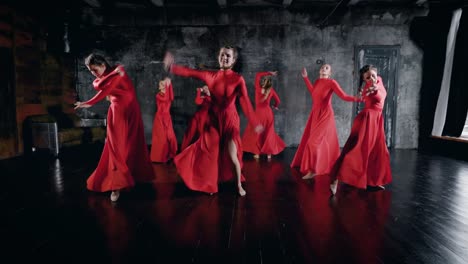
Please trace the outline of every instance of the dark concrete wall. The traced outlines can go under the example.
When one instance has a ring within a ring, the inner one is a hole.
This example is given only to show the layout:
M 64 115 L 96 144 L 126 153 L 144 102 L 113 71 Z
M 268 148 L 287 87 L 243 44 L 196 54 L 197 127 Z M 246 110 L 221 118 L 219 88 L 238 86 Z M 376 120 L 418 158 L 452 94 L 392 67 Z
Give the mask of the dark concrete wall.
M 354 46 L 359 45 L 400 45 L 400 61 L 397 97 L 396 133 L 394 145 L 398 148 L 416 148 L 418 135 L 418 107 L 422 68 L 422 53 L 409 37 L 409 24 L 412 18 L 425 12 L 418 10 L 397 10 L 354 9 L 346 13 L 339 23 L 320 28 L 315 25 L 316 19 L 327 15 L 310 12 L 295 12 L 282 9 L 244 9 L 219 12 L 215 10 L 192 10 L 181 13 L 174 10 L 154 11 L 116 12 L 112 14 L 101 14 L 97 9 L 82 10 L 80 26 L 70 34 L 75 34 L 72 49 L 78 50 L 77 89 L 81 100 L 86 100 L 94 94 L 91 84 L 92 77 L 83 64 L 84 57 L 91 51 L 101 51 L 115 62 L 123 64 L 134 82 L 142 110 L 147 143 L 151 142 L 152 123 L 155 111 L 155 95 L 157 82 L 168 74 L 163 71 L 161 61 L 166 50 L 171 50 L 176 55 L 176 63 L 196 68 L 202 66 L 215 67 L 218 48 L 226 43 L 240 48 L 240 56 L 237 70 L 244 76 L 252 99 L 255 72 L 276 70 L 280 73 L 274 80 L 274 85 L 282 101 L 280 108 L 276 113 L 276 130 L 289 146 L 296 146 L 299 142 L 312 105 L 311 99 L 300 74 L 301 68 L 305 66 L 308 70 L 311 81 L 318 77 L 319 64 L 315 62 L 320 59 L 333 66 L 334 77 L 348 94 L 355 94 L 354 84 L 357 77 L 354 73 Z M 194 104 L 195 88 L 202 85 L 201 81 L 172 76 L 176 98 L 172 107 L 174 125 L 178 139 L 182 138 L 187 120 L 196 109 Z M 352 121 L 352 103 L 344 102 L 334 95 L 333 102 L 340 144 L 344 144 L 349 134 Z M 81 115 L 104 115 L 107 107 L 105 102 Z M 242 129 L 246 119 L 242 119 Z

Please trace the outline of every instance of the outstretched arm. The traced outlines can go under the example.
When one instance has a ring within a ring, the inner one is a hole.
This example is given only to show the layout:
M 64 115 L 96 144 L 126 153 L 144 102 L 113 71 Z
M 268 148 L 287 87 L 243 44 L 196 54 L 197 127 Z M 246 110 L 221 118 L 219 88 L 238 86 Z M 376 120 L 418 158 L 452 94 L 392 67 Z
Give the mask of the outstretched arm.
M 206 84 L 207 80 L 207 72 L 193 69 L 175 64 L 174 62 L 175 60 L 173 55 L 169 52 L 167 52 L 163 61 L 165 69 L 173 74 L 185 77 L 193 77 L 201 80 L 205 82 Z
M 351 96 L 345 93 L 340 86 L 334 79 L 332 82 L 332 88 L 333 90 L 342 100 L 352 102 L 357 102 L 361 101 L 361 99 L 357 97 L 353 96 Z
M 100 101 L 104 99 L 108 95 L 116 88 L 122 77 L 126 73 L 122 70 L 117 67 L 114 71 L 110 73 L 106 76 L 99 80 L 93 82 L 94 87 L 99 90 L 95 96 L 88 100 L 84 102 L 75 102 L 75 109 L 80 108 L 86 108 L 90 107 Z
M 308 77 L 307 71 L 305 67 L 302 70 L 301 74 L 310 93 L 312 93 L 313 89 L 313 86 Z

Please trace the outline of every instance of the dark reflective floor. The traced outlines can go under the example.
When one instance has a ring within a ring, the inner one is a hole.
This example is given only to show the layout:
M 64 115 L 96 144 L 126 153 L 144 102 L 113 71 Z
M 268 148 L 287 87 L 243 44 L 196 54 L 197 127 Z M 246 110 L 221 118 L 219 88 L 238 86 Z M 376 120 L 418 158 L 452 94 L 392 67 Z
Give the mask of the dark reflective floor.
M 122 194 L 117 204 L 111 204 L 109 194 L 91 193 L 85 189 L 86 179 L 96 166 L 103 146 L 97 145 L 68 149 L 58 160 L 39 153 L 30 158 L 18 158 L 0 161 L 2 184 L 0 195 L 1 216 L 0 220 L 1 258 L 13 257 L 16 263 L 28 260 L 61 263 L 410 263 L 468 263 L 468 162 L 418 153 L 414 150 L 396 150 L 391 153 L 394 182 L 384 191 L 360 190 L 340 184 L 336 198 L 330 199 L 326 178 L 312 181 L 303 181 L 297 172 L 288 168 L 295 149 L 289 149 L 271 161 L 262 160 L 258 163 L 245 154 L 246 198 L 237 197 L 233 183 L 222 184 L 219 193 L 212 196 L 189 191 L 177 176 L 173 165 L 154 164 L 157 179 L 153 184 L 139 185 L 134 190 Z

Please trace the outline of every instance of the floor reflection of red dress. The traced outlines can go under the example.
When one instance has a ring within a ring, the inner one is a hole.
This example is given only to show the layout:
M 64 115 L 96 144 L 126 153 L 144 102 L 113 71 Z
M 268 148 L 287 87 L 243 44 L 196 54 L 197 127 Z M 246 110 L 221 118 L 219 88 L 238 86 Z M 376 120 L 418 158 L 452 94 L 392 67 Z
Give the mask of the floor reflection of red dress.
M 331 198 L 327 188 L 330 181 L 325 176 L 310 183 L 297 181 L 297 199 L 300 203 L 298 225 L 304 229 L 299 228 L 296 238 L 305 262 L 310 263 L 321 260 L 317 263 L 379 263 L 378 258 L 382 249 L 385 228 L 391 203 L 391 193 L 387 191 L 368 192 L 354 189 L 343 190 L 342 195 Z
M 379 263 L 379 257 L 384 250 L 383 246 L 385 226 L 388 219 L 389 210 L 391 205 L 391 192 L 387 191 L 382 191 L 368 192 L 361 190 L 353 190 L 348 193 L 338 197 L 337 205 L 337 217 L 344 231 L 346 238 L 342 240 L 347 243 L 343 246 L 352 250 L 355 263 Z
M 188 249 L 188 251 L 197 249 L 198 252 L 206 254 L 215 249 L 224 247 L 226 238 L 222 239 L 222 231 L 229 232 L 229 230 L 220 226 L 220 213 L 219 196 L 200 196 L 195 200 L 179 199 L 178 201 L 170 200 L 159 200 L 155 203 L 154 214 L 154 218 L 153 222 L 157 223 L 159 230 L 158 230 L 167 242 L 174 245 L 177 248 L 183 248 Z M 226 216 L 230 216 L 229 211 Z M 214 254 L 217 252 L 211 252 Z
M 98 196 L 88 196 L 88 205 L 95 213 L 99 225 L 104 234 L 108 248 L 108 254 L 112 260 L 110 263 L 120 263 L 124 262 L 130 250 L 131 245 L 128 243 L 135 237 L 135 229 L 136 223 L 130 223 L 126 212 L 122 211 L 123 209 L 116 206 L 108 201 L 108 197 Z

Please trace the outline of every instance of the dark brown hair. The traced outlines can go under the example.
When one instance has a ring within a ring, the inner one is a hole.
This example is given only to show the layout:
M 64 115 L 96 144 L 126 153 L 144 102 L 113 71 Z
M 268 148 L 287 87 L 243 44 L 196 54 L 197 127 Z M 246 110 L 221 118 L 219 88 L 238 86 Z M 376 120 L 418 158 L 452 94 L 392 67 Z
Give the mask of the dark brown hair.
M 93 53 L 92 53 L 85 58 L 85 62 L 86 66 L 94 65 L 98 66 L 105 65 L 106 67 L 106 69 L 110 69 L 111 67 L 107 60 L 101 55 Z

